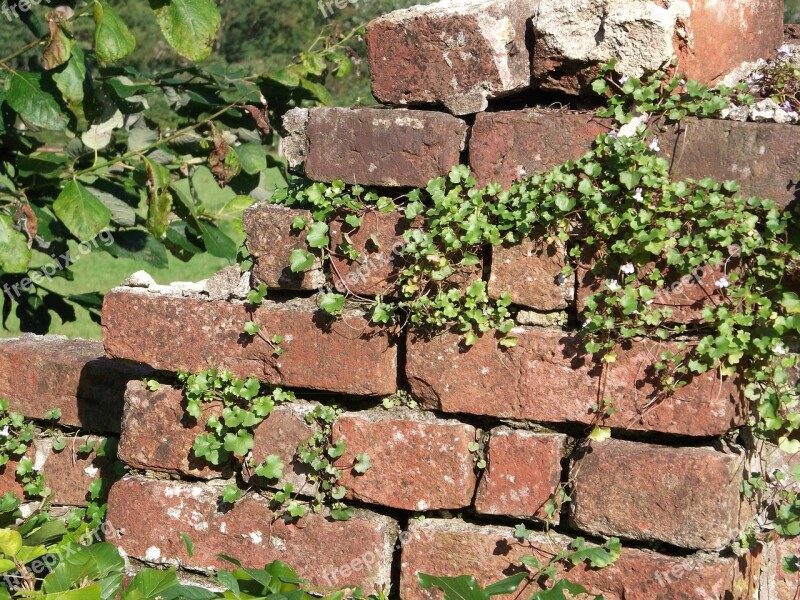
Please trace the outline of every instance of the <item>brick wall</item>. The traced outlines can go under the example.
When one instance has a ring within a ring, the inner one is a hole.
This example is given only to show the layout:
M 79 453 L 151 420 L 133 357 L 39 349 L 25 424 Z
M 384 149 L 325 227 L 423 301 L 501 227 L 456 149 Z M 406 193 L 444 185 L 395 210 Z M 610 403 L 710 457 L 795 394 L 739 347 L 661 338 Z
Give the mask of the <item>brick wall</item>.
M 327 285 L 362 295 L 392 294 L 402 260 L 394 250 L 410 224 L 399 214 L 369 213 L 351 240 L 367 264 L 336 257 L 297 275 L 288 268 L 291 250 L 305 247 L 304 235 L 290 226 L 304 211 L 260 204 L 244 215 L 255 286 L 262 282 L 281 292 L 253 312 L 238 295 L 179 287 L 119 287 L 106 297 L 103 312 L 104 344 L 36 337 L 0 342 L 0 394 L 33 419 L 58 406 L 68 427 L 119 438 L 119 457 L 126 469 L 110 490 L 108 519 L 124 552 L 134 560 L 204 571 L 221 566 L 220 552 L 257 567 L 277 558 L 289 562 L 316 584 L 390 588 L 403 600 L 440 598 L 417 585 L 416 574 L 472 575 L 485 584 L 519 570 L 521 555 L 555 553 L 580 535 L 595 543 L 610 535 L 623 539 L 623 557 L 609 569 L 572 568 L 568 577 L 611 600 L 792 598 L 798 583 L 778 568 L 797 543 L 782 541 L 745 554 L 734 552 L 734 543 L 754 514 L 739 490 L 754 457 L 735 440 L 750 410 L 736 382 L 712 373 L 697 377 L 676 396 L 656 403 L 648 374 L 664 344 L 645 340 L 630 344 L 605 371 L 579 351 L 575 331 L 565 326 L 595 282 L 585 273 L 570 281 L 561 276 L 565 250 L 533 238 L 517 246 L 486 249 L 484 275 L 493 296 L 510 291 L 518 324 L 516 348 L 499 349 L 491 331 L 467 351 L 452 333 L 431 338 L 373 327 L 363 313 L 351 308 L 337 321 L 320 311 L 310 293 Z M 711 83 L 744 60 L 767 56 L 781 43 L 781 3 L 757 0 L 740 11 L 691 0 L 679 15 L 654 2 L 585 3 L 576 21 L 588 27 L 605 12 L 608 40 L 593 54 L 572 53 L 568 41 L 586 33 L 570 30 L 555 1 L 477 0 L 456 7 L 448 1 L 395 13 L 372 22 L 366 33 L 376 98 L 398 108 L 296 109 L 286 116 L 288 162 L 315 181 L 336 180 L 394 188 L 422 185 L 460 163 L 468 163 L 481 182 L 508 182 L 580 156 L 609 124 L 587 112 L 560 110 L 484 111 L 508 94 L 535 101 L 537 89 L 581 93 L 610 48 L 619 48 L 622 69 L 636 75 L 654 61 L 680 57 L 692 76 Z M 337 464 L 345 470 L 346 501 L 357 509 L 351 521 L 335 521 L 325 510 L 295 522 L 276 517 L 267 498 L 252 493 L 232 508 L 218 502 L 223 484 L 252 475 L 197 462 L 190 449 L 203 424 L 185 419 L 183 393 L 169 384 L 178 370 L 196 371 L 213 367 L 294 389 L 300 401 L 278 407 L 255 431 L 254 460 L 277 454 L 287 467 L 280 482 L 261 482 L 268 491 L 292 482 L 302 498 L 315 494 L 296 450 L 315 430 L 302 417 L 319 404 L 335 402 L 347 408 L 333 423 L 332 438 L 347 445 Z M 703 120 L 657 134 L 677 176 L 741 180 L 745 192 L 772 197 L 784 206 L 793 200 L 800 141 L 793 125 Z M 81 504 L 79 486 L 96 471 L 52 453 L 41 440 L 35 452 L 64 503 Z M 600 398 L 601 379 L 617 410 L 604 424 L 612 428 L 613 440 L 581 444 Z M 709 296 L 691 288 L 668 300 L 681 318 L 692 319 Z M 252 320 L 284 340 L 279 357 L 265 339 L 242 336 L 243 323 Z M 574 481 L 572 495 L 545 526 L 546 504 L 566 480 Z M 411 392 L 417 407 L 386 410 L 380 401 L 400 390 Z M 361 452 L 369 454 L 373 467 L 361 476 L 348 469 Z M 640 56 L 624 37 L 662 40 Z M 522 521 L 535 533 L 525 544 L 515 539 L 513 526 Z M 164 384 L 153 392 L 140 381 L 155 371 Z M 196 549 L 190 558 L 180 537 L 185 532 Z M 342 237 L 343 223 L 332 223 L 331 237 Z M 0 486 L 13 490 L 13 477 L 1 476 Z M 537 6 L 542 19 L 529 20 Z

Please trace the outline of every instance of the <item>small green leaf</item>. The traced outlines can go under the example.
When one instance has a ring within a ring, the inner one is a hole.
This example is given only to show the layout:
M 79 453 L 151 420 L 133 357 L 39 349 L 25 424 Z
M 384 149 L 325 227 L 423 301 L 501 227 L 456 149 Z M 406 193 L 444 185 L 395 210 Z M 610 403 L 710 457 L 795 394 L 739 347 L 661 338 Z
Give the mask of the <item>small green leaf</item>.
M 334 293 L 321 294 L 319 301 L 319 305 L 322 310 L 331 315 L 336 316 L 342 312 L 345 301 L 345 296 Z
M 112 8 L 103 0 L 97 0 L 94 5 L 94 18 L 95 22 L 94 43 L 97 56 L 101 63 L 109 63 L 117 61 L 131 53 L 135 48 L 137 41 L 126 25 Z
M 369 456 L 365 453 L 359 453 L 356 457 L 356 461 L 354 466 L 354 470 L 359 474 L 363 474 L 370 470 L 373 466 L 372 462 Z
M 82 241 L 88 241 L 94 238 L 110 224 L 111 218 L 111 211 L 97 198 L 93 195 L 77 181 L 73 180 L 67 183 L 53 205 L 53 211 L 75 237 Z
M 255 470 L 256 475 L 273 480 L 280 479 L 283 475 L 284 467 L 285 465 L 277 455 L 269 455 L 262 464 L 258 466 Z
M 201 61 L 206 59 L 211 53 L 221 21 L 220 13 L 214 0 L 149 0 L 163 34 L 168 43 L 181 55 L 193 61 Z

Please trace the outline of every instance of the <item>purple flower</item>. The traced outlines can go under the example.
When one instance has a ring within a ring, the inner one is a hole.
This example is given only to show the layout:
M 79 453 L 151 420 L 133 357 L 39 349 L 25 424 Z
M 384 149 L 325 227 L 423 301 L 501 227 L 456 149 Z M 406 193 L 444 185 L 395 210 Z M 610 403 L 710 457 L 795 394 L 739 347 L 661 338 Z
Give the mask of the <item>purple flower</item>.
M 791 103 L 787 100 L 780 104 L 780 108 L 786 112 L 792 112 L 793 110 Z

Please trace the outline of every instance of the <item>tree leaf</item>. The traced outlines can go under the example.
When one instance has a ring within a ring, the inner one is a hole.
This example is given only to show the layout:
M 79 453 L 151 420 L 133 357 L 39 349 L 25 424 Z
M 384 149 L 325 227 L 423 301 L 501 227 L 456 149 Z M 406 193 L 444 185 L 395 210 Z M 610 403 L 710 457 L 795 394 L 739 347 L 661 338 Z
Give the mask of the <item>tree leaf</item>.
M 72 51 L 68 62 L 57 72 L 52 75 L 54 81 L 62 96 L 73 111 L 76 111 L 79 105 L 84 99 L 85 96 L 84 87 L 87 74 L 83 51 L 76 44 Z
M 5 215 L 0 215 L 0 270 L 6 273 L 22 273 L 26 272 L 28 265 L 32 258 L 32 253 L 27 244 L 27 240 L 24 234 L 14 229 L 11 219 Z
M 155 15 L 164 36 L 168 43 L 181 55 L 194 61 L 201 61 L 206 59 L 211 53 L 221 21 L 219 10 L 213 0 L 150 0 L 150 5 Z
M 101 63 L 108 63 L 117 61 L 131 53 L 135 48 L 137 41 L 126 25 L 106 2 L 99 0 L 94 7 L 95 30 L 94 35 L 94 43 L 97 56 Z
M 6 96 L 6 103 L 29 125 L 36 128 L 59 131 L 65 130 L 67 125 L 67 118 L 61 111 L 54 97 L 43 89 L 41 83 L 42 73 L 20 72 L 13 73 Z
M 88 131 L 84 132 L 81 137 L 82 142 L 89 148 L 93 150 L 100 150 L 108 146 L 111 141 L 113 132 L 116 129 L 123 127 L 124 123 L 124 119 L 121 111 L 117 110 L 109 120 L 102 123 L 91 125 Z
M 51 70 L 64 64 L 70 59 L 72 42 L 65 32 L 61 28 L 55 18 L 50 18 L 49 23 L 50 38 L 44 49 L 42 57 L 42 64 L 46 70 Z
M 56 215 L 76 238 L 82 241 L 91 240 L 110 224 L 111 212 L 105 205 L 78 182 L 73 180 L 67 183 L 59 196 L 53 205 L 53 209 Z

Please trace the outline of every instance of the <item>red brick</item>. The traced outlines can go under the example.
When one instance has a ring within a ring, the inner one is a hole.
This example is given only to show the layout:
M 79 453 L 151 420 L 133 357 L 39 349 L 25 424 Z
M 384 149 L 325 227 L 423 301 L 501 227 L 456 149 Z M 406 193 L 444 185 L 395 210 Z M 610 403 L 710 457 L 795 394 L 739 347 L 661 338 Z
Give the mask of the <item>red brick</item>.
M 705 83 L 714 82 L 745 62 L 768 57 L 781 44 L 783 4 L 777 0 L 761 0 L 742 4 L 731 0 L 723 5 L 705 0 L 691 0 L 687 3 L 627 2 L 572 3 L 569 10 L 563 10 L 563 4 L 554 0 L 540 2 L 533 24 L 533 80 L 544 89 L 575 93 L 586 92 L 599 66 L 613 58 L 617 60 L 616 71 L 637 77 L 644 72 L 652 72 L 675 60 L 685 77 Z
M 0 341 L 0 396 L 9 400 L 12 409 L 34 419 L 43 419 L 47 412 L 56 408 L 62 410 L 60 424 L 95 432 L 119 433 L 122 414 L 125 387 L 128 381 L 145 377 L 151 370 L 112 362 L 103 357 L 103 347 L 100 342 L 84 340 L 68 340 L 61 336 L 30 336 Z
M 466 141 L 467 126 L 465 122 L 446 113 L 427 111 L 392 110 L 371 108 L 342 108 L 321 107 L 309 109 L 296 109 L 286 116 L 294 125 L 287 146 L 289 163 L 302 168 L 310 180 L 329 182 L 339 179 L 349 184 L 410 187 L 425 187 L 431 179 L 446 175 L 458 163 Z M 305 126 L 299 125 L 304 115 L 307 119 Z
M 741 509 L 740 492 L 745 455 L 718 451 L 709 447 L 670 447 L 618 440 L 592 444 L 573 464 L 572 475 L 574 486 L 570 508 L 572 525 L 580 530 L 605 536 L 617 536 L 640 540 L 656 540 L 687 548 L 714 549 L 725 547 L 739 534 Z
M 795 199 L 795 185 L 798 181 L 796 165 L 800 159 L 800 139 L 794 125 L 771 123 L 745 123 L 728 120 L 704 119 L 687 119 L 679 125 L 659 129 L 654 135 L 660 139 L 661 154 L 672 161 L 673 179 L 710 177 L 718 181 L 735 180 L 742 185 L 742 195 L 769 198 L 784 208 Z M 569 160 L 576 160 L 591 147 L 596 136 L 610 129 L 609 120 L 594 118 L 592 113 L 585 113 L 529 110 L 525 111 L 486 113 L 477 116 L 470 140 L 470 165 L 480 183 L 496 182 L 506 186 L 526 174 L 548 170 Z
M 396 390 L 397 350 L 389 341 L 385 330 L 371 327 L 363 313 L 348 310 L 343 318 L 335 320 L 316 307 L 313 299 L 297 299 L 278 303 L 269 301 L 249 313 L 245 305 L 232 302 L 213 302 L 154 293 L 132 288 L 117 288 L 106 295 L 103 310 L 104 340 L 108 356 L 147 364 L 159 370 L 196 372 L 210 368 L 228 369 L 237 377 L 253 376 L 270 384 L 363 395 L 391 394 Z M 276 358 L 272 347 L 260 337 L 251 338 L 242 333 L 244 325 L 251 320 L 259 323 L 264 337 L 283 336 L 283 354 Z
M 219 507 L 220 489 L 206 484 L 195 484 L 128 477 L 114 484 L 109 498 L 108 521 L 115 534 L 115 541 L 129 556 L 157 564 L 178 564 L 195 569 L 228 568 L 229 564 L 218 557 L 220 553 L 235 557 L 247 566 L 257 568 L 275 560 L 281 560 L 296 568 L 300 576 L 309 579 L 314 585 L 360 585 L 369 593 L 380 585 L 389 585 L 392 553 L 397 537 L 397 524 L 390 518 L 363 510 L 356 511 L 352 519 L 345 522 L 331 520 L 326 513 L 311 513 L 299 521 L 290 523 L 272 513 L 265 498 L 251 495 L 237 502 L 234 507 L 224 510 Z M 194 543 L 193 558 L 187 555 L 180 533 L 186 533 Z M 361 565 L 357 571 L 349 565 Z
M 444 334 L 426 340 L 413 335 L 409 339 L 406 372 L 413 394 L 426 407 L 450 413 L 479 414 L 549 423 L 572 422 L 590 424 L 595 416 L 592 407 L 604 398 L 611 397 L 616 412 L 604 422 L 610 427 L 696 436 L 719 435 L 744 424 L 747 418 L 744 402 L 735 386 L 727 379 L 720 381 L 713 372 L 697 376 L 677 393 L 646 408 L 656 393 L 651 382 L 653 358 L 670 346 L 650 341 L 641 341 L 619 350 L 616 363 L 604 368 L 590 356 L 580 353 L 580 342 L 576 334 L 550 329 L 519 327 L 512 332 L 518 339 L 517 347 L 501 350 L 492 331 L 488 332 L 468 349 L 463 347 L 457 334 Z
M 484 1 L 466 3 L 441 2 L 394 12 L 373 21 L 368 25 L 366 36 L 373 94 L 382 103 L 398 105 L 433 103 L 442 103 L 454 114 L 478 113 L 487 107 L 487 98 L 499 97 L 526 88 L 530 83 L 530 56 L 526 43 L 527 25 L 538 3 L 533 0 L 515 0 L 496 2 Z
M 311 213 L 306 210 L 291 209 L 281 205 L 257 205 L 244 212 L 243 226 L 247 236 L 247 248 L 254 261 L 253 271 L 254 283 L 264 283 L 270 288 L 301 290 L 313 290 L 325 285 L 325 279 L 320 259 L 316 259 L 308 271 L 297 273 L 291 271 L 291 253 L 296 249 L 308 250 L 306 239 L 306 232 L 293 229 L 291 224 L 298 218 L 304 218 L 309 225 L 312 220 Z
M 478 513 L 543 519 L 547 517 L 543 507 L 555 492 L 561 480 L 562 467 L 561 463 L 567 439 L 563 434 L 545 434 L 513 429 L 503 426 L 492 430 L 488 446 L 488 465 L 481 479 L 475 500 L 475 508 Z
M 573 302 L 575 293 L 574 277 L 565 277 L 562 273 L 562 269 L 566 263 L 566 254 L 563 249 L 553 245 L 547 245 L 544 241 L 526 238 L 519 244 L 508 246 L 493 246 L 491 274 L 489 284 L 490 297 L 498 298 L 505 292 L 509 293 L 513 303 L 545 311 L 565 309 Z
M 183 475 L 205 479 L 231 476 L 230 466 L 216 467 L 194 456 L 192 449 L 195 438 L 205 431 L 205 424 L 185 414 L 185 404 L 182 390 L 162 384 L 157 391 L 150 392 L 142 382 L 130 382 L 125 397 L 125 409 L 123 421 L 123 429 L 118 452 L 120 460 L 134 468 Z M 209 409 L 213 412 L 214 407 L 210 405 Z
M 409 222 L 398 212 L 385 213 L 374 211 L 363 214 L 363 224 L 355 230 L 344 222 L 340 216 L 331 223 L 330 228 L 332 246 L 335 250 L 341 243 L 345 242 L 345 234 L 349 237 L 352 245 L 359 253 L 357 260 L 349 260 L 340 251 L 331 257 L 331 277 L 337 289 L 341 292 L 348 290 L 354 294 L 368 296 L 396 294 L 397 290 L 395 284 L 405 263 L 401 253 L 404 246 L 403 232 L 409 228 Z
M 506 186 L 525 175 L 548 170 L 569 160 L 576 160 L 591 148 L 596 137 L 611 128 L 611 120 L 595 118 L 594 113 L 532 109 L 532 110 L 485 113 L 476 116 L 470 140 L 470 165 L 479 183 L 484 184 L 493 182 Z
M 784 41 L 791 44 L 797 44 L 798 41 L 800 41 L 800 24 L 789 23 L 784 25 Z
M 773 532 L 767 545 L 765 558 L 760 587 L 761 595 L 760 600 L 796 600 L 798 590 L 800 590 L 800 573 L 789 573 L 783 567 L 783 561 L 793 557 L 800 556 L 800 537 L 783 538 Z M 797 561 L 793 561 L 797 568 Z
M 758 123 L 708 119 L 684 121 L 681 125 L 681 133 L 673 144 L 676 135 L 672 132 L 666 135 L 667 143 L 661 143 L 664 155 L 673 162 L 674 178 L 695 178 L 710 177 L 718 181 L 735 180 L 741 184 L 741 195 L 773 199 L 779 207 L 786 207 L 796 199 L 797 165 L 800 160 L 800 136 L 794 125 L 771 123 Z
M 419 511 L 462 508 L 471 504 L 477 481 L 468 445 L 476 440 L 475 427 L 451 420 L 440 420 L 424 413 L 406 410 L 390 411 L 377 410 L 368 412 L 344 414 L 336 420 L 333 430 L 333 442 L 341 440 L 346 443 L 346 451 L 335 464 L 345 471 L 340 483 L 348 488 L 348 497 L 369 503 L 407 510 Z M 366 453 L 374 465 L 363 474 L 356 473 L 352 468 L 359 453 Z
M 253 480 L 262 486 L 280 488 L 289 482 L 294 488 L 295 493 L 312 497 L 317 491 L 316 486 L 309 483 L 308 478 L 311 469 L 301 461 L 297 455 L 298 446 L 312 437 L 317 428 L 306 421 L 305 416 L 315 408 L 317 404 L 297 400 L 287 404 L 277 406 L 265 421 L 258 425 L 254 433 L 254 446 L 252 452 L 254 463 L 259 464 L 272 454 L 278 456 L 284 464 L 284 475 L 277 481 L 268 481 L 253 475 Z M 246 471 L 243 476 L 247 482 L 251 478 Z
M 687 323 L 703 321 L 702 314 L 704 308 L 716 306 L 725 300 L 715 283 L 733 270 L 733 264 L 712 266 L 708 262 L 695 269 L 692 274 L 681 277 L 670 275 L 671 268 L 664 264 L 656 265 L 651 263 L 645 266 L 636 266 L 637 276 L 643 281 L 654 268 L 665 277 L 665 285 L 657 290 L 656 296 L 651 305 L 652 309 L 669 309 L 671 313 L 667 320 L 671 322 Z M 608 280 L 621 281 L 627 275 L 620 273 L 607 273 L 605 277 L 593 273 L 590 265 L 579 265 L 577 271 L 578 282 L 577 295 L 577 308 L 580 313 L 585 309 L 585 303 L 590 295 L 604 291 Z
M 483 587 L 523 570 L 520 556 L 534 554 L 543 562 L 571 543 L 572 539 L 556 533 L 533 533 L 528 543 L 520 543 L 513 536 L 513 528 L 492 525 L 482 526 L 466 523 L 457 519 L 429 519 L 411 522 L 402 548 L 401 597 L 405 600 L 440 600 L 444 596 L 438 591 L 421 589 L 416 581 L 418 572 L 441 576 L 473 575 Z M 633 548 L 624 548 L 617 562 L 611 566 L 598 570 L 581 565 L 570 569 L 564 578 L 585 586 L 592 594 L 604 594 L 605 600 L 663 600 L 736 599 L 753 598 L 741 593 L 742 579 L 747 571 L 745 561 L 734 558 L 719 558 L 700 555 L 689 557 L 673 557 Z
M 116 444 L 116 440 L 108 440 L 94 436 L 66 437 L 67 445 L 62 451 L 57 452 L 52 449 L 52 441 L 48 439 L 37 442 L 39 456 L 46 456 L 42 470 L 46 485 L 53 493 L 53 504 L 65 506 L 85 506 L 90 502 L 89 487 L 95 480 L 102 478 L 109 482 L 114 476 L 114 455 L 113 448 Z M 87 453 L 80 452 L 78 447 L 91 442 L 95 449 Z M 98 456 L 98 450 L 104 443 L 106 449 L 102 456 Z
M 0 469 L 0 497 L 11 492 L 20 499 L 24 498 L 25 494 L 22 484 L 17 481 L 16 471 L 19 461 L 12 458 L 4 465 Z M 32 444 L 24 456 L 25 456 L 36 462 L 36 452 L 35 448 Z M 42 463 L 43 459 L 38 462 Z

